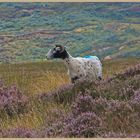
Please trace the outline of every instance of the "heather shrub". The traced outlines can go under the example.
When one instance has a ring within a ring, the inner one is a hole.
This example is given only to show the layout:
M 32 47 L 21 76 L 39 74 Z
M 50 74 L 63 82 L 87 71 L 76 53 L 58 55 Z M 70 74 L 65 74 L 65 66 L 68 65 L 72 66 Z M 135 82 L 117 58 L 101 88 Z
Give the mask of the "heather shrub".
M 93 112 L 101 118 L 103 126 L 102 124 L 102 128 L 103 127 L 105 131 L 110 131 L 112 130 L 116 132 L 121 132 L 119 131 L 125 130 L 128 132 L 134 129 L 135 126 L 137 130 L 139 127 L 138 125 L 140 124 L 139 121 L 140 120 L 138 114 L 139 113 L 134 112 L 133 108 L 129 102 L 127 101 L 111 100 L 107 100 L 107 99 L 102 97 L 96 98 L 95 99 L 89 94 L 91 93 L 84 93 L 82 94 L 78 94 L 76 99 L 71 106 L 71 109 L 74 116 L 78 115 L 82 113 L 91 112 Z
M 37 135 L 36 131 L 31 129 L 25 128 L 12 128 L 14 129 L 0 130 L 0 137 L 5 138 L 33 138 L 37 137 Z
M 102 120 L 93 112 L 84 112 L 86 113 L 82 113 L 77 116 L 71 117 L 71 121 L 70 119 L 69 122 L 65 124 L 64 131 L 62 133 L 63 136 L 68 137 L 96 137 L 102 133 L 103 133 Z
M 115 131 L 115 132 L 124 130 L 129 131 L 133 130 L 133 129 L 136 125 L 138 130 L 139 126 L 138 128 L 139 120 L 139 118 L 137 113 L 134 113 L 134 111 L 132 107 L 129 103 L 130 102 L 115 100 L 108 100 L 105 98 L 100 97 L 98 98 L 93 99 L 93 97 L 89 94 L 85 93 L 83 94 L 78 94 L 76 99 L 71 106 L 71 109 L 74 116 L 78 115 L 82 113 L 85 113 L 90 111 L 95 113 L 101 118 L 102 122 L 102 128 L 106 131 L 111 131 L 111 130 Z M 135 120 L 136 119 L 138 120 Z
M 117 74 L 114 76 L 103 81 L 102 80 L 100 86 L 99 84 L 100 95 L 104 96 L 108 99 L 117 99 L 126 101 L 130 99 L 132 95 L 133 96 L 134 95 L 134 91 L 138 89 L 139 89 L 140 85 L 140 64 L 137 65 L 133 67 L 129 68 L 126 70 L 122 72 Z
M 38 131 L 39 137 L 55 137 L 62 133 L 63 129 L 63 122 L 68 115 L 69 117 L 69 111 L 67 111 L 63 108 L 61 107 L 63 106 L 58 106 L 54 108 L 52 106 L 51 108 L 47 110 L 47 114 L 45 118 L 44 123 L 42 126 Z
M 78 115 L 70 114 L 66 116 L 63 119 L 59 120 L 51 125 L 51 126 L 43 130 L 43 133 L 45 133 L 41 136 L 46 137 L 93 137 L 97 136 L 101 134 L 103 130 L 102 123 L 102 121 L 95 113 L 91 112 L 86 112 Z
M 95 113 L 101 117 L 104 117 L 106 112 L 108 111 L 109 102 L 111 101 L 109 101 L 105 98 L 99 97 L 101 98 L 98 98 L 94 99 L 92 106 L 92 111 L 96 112 Z
M 130 134 L 126 137 L 133 138 L 140 138 L 140 134 L 136 133 L 131 133 L 133 134 Z
M 12 115 L 22 113 L 27 110 L 27 106 L 28 98 L 20 92 L 17 88 L 17 87 L 14 86 L 8 87 L 5 86 L 1 80 L 0 85 L 0 114 L 2 118 L 4 112 L 8 114 L 10 116 L 14 116 Z
M 61 121 L 59 120 L 56 122 L 51 124 L 51 126 L 45 127 L 44 126 L 41 130 L 40 128 L 39 135 L 41 137 L 50 137 L 48 138 L 53 137 L 62 137 L 60 135 L 64 130 L 65 132 L 64 127 L 64 125 L 62 119 Z
M 75 100 L 72 104 L 71 106 L 72 112 L 74 115 L 79 115 L 80 113 L 89 112 L 87 111 L 92 111 L 93 105 L 93 100 L 92 96 L 88 93 L 82 93 L 84 94 L 81 93 L 79 94 L 78 94 Z
M 127 135 L 124 131 L 124 133 L 118 132 L 120 133 L 116 133 L 111 131 L 107 133 L 105 133 L 100 137 L 107 138 L 123 138 L 127 137 Z
M 132 96 L 130 100 L 130 104 L 132 105 L 135 110 L 136 112 L 137 110 L 140 114 L 140 109 L 139 111 L 140 107 L 140 89 L 136 90 L 138 91 L 135 91 L 134 95 Z
M 122 132 L 118 133 L 112 132 L 107 132 L 109 133 L 105 133 L 100 137 L 107 138 L 140 138 L 140 134 L 135 133 L 129 134 L 124 133 L 126 132 L 120 133 Z
M 59 117 L 56 122 L 52 123 L 53 124 L 49 127 L 43 130 L 44 134 L 41 136 L 46 137 L 57 137 L 55 136 L 62 137 L 93 137 L 99 135 L 104 131 L 104 127 L 103 127 L 101 118 L 95 114 L 92 110 L 93 110 L 93 105 L 94 101 L 92 96 L 88 92 L 83 94 L 81 93 L 77 94 L 77 96 L 75 100 L 73 102 L 70 108 L 69 114 L 67 114 L 59 116 Z M 58 110 L 55 111 L 58 112 Z
M 4 129 L 0 129 L 0 138 L 2 138 L 6 137 L 6 134 Z
M 101 116 L 101 115 L 105 114 L 105 113 L 107 110 L 109 105 L 109 101 L 105 98 L 100 97 L 98 98 L 93 98 L 90 93 L 90 92 L 87 91 L 86 93 L 81 93 L 77 94 L 77 96 L 75 100 L 75 102 L 74 100 L 71 106 L 72 113 L 75 115 L 79 115 L 80 113 L 89 112 L 94 112 L 99 115 Z
M 119 73 L 114 77 L 117 78 L 121 80 L 123 79 L 124 80 L 128 78 L 128 77 L 132 77 L 136 75 L 139 75 L 140 73 L 140 64 L 138 64 L 134 66 L 127 69 L 123 72 L 121 73 Z
M 102 83 L 96 87 L 97 91 L 99 95 L 108 99 L 120 100 L 125 101 L 129 100 L 131 97 L 132 96 L 134 95 L 134 91 L 138 89 L 140 86 L 140 81 L 139 83 L 140 77 L 139 75 L 135 76 L 133 78 L 129 77 L 126 79 L 128 80 L 122 81 L 118 79 L 117 78 L 111 81 L 102 81 Z

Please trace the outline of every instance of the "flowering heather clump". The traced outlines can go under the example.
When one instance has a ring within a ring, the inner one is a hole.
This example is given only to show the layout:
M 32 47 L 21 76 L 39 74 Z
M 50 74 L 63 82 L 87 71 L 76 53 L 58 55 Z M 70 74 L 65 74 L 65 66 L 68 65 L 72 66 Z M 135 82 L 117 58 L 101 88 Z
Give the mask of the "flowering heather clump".
M 6 137 L 6 130 L 2 129 L 0 129 L 0 138 L 2 138 Z
M 102 121 L 93 111 L 92 113 L 93 103 L 93 98 L 87 93 L 84 94 L 80 93 L 78 93 L 76 99 L 71 106 L 71 110 L 68 115 L 63 116 L 61 119 L 57 119 L 57 121 L 51 125 L 51 126 L 46 129 L 45 128 L 44 134 L 46 134 L 42 137 L 54 137 L 58 136 L 63 137 L 93 137 L 101 134 L 103 129 L 102 122 Z
M 92 106 L 94 107 L 92 107 L 93 109 L 92 110 L 97 114 L 102 117 L 104 117 L 105 113 L 108 111 L 109 101 L 105 98 L 99 97 L 101 98 L 94 99 Z
M 41 137 L 60 137 L 60 135 L 64 130 L 65 132 L 64 127 L 64 125 L 62 120 L 60 121 L 59 119 L 58 121 L 54 123 L 53 122 L 51 126 L 41 129 L 40 132 L 39 131 Z
M 106 138 L 123 138 L 127 137 L 126 133 L 123 133 L 119 132 L 121 133 L 109 132 L 108 133 L 104 133 L 101 137 Z
M 132 113 L 130 112 L 132 112 L 132 108 L 127 102 L 123 101 L 116 100 L 112 100 L 111 102 L 110 100 L 109 107 L 108 108 L 111 113 L 115 112 L 120 113 L 126 113 L 125 115 L 127 115 L 127 113 Z
M 140 134 L 139 134 L 134 133 L 129 135 L 126 137 L 133 138 L 140 138 Z
M 135 92 L 135 93 L 131 98 L 130 102 L 133 104 L 138 105 L 140 105 L 140 89 L 136 91 Z
M 44 131 L 42 136 L 45 137 L 93 137 L 97 136 L 101 134 L 103 129 L 102 125 L 102 121 L 95 113 L 91 112 L 87 112 L 74 116 L 76 115 L 70 114 L 63 119 L 59 120 L 55 123 L 54 123 L 49 127 L 43 130 Z
M 72 113 L 76 115 L 78 115 L 78 114 L 90 111 L 92 111 L 93 105 L 93 99 L 91 95 L 87 93 L 81 94 L 83 93 L 81 93 L 77 95 L 75 102 L 74 101 L 71 107 L 72 109 Z
M 30 129 L 24 128 L 12 128 L 14 129 L 10 129 L 3 131 L 5 130 L 1 130 L 0 133 L 0 137 L 7 138 L 33 138 L 37 137 L 37 135 L 35 131 Z
M 52 108 L 47 112 L 50 114 L 46 116 L 44 124 L 39 131 L 39 137 L 55 137 L 61 134 L 63 130 L 64 125 L 63 123 L 66 117 L 67 118 L 69 116 L 69 112 L 67 112 L 62 108 L 60 106 L 56 108 Z
M 129 77 L 125 80 L 121 80 L 116 78 L 110 81 L 106 81 L 100 82 L 103 84 L 101 84 L 95 88 L 100 90 L 97 90 L 98 94 L 103 97 L 107 97 L 106 98 L 111 100 L 112 99 L 126 101 L 130 99 L 131 97 L 132 96 L 133 96 L 135 91 L 139 89 L 140 85 L 140 75 L 136 75 L 133 77 Z
M 95 113 L 91 112 L 84 112 L 86 113 L 82 113 L 77 116 L 71 118 L 67 124 L 65 124 L 64 130 L 62 134 L 63 136 L 68 137 L 96 137 L 101 134 L 103 130 L 102 125 L 102 121 Z
M 138 91 L 135 91 L 134 95 L 132 96 L 130 100 L 130 104 L 132 105 L 136 112 L 137 110 L 140 114 L 140 89 L 136 90 Z
M 81 93 L 77 95 L 76 99 L 71 106 L 72 113 L 75 115 L 79 115 L 78 114 L 90 111 L 92 111 L 99 115 L 104 114 L 107 109 L 109 105 L 109 102 L 105 99 L 107 98 L 103 98 L 101 97 L 93 99 L 93 98 L 90 94 L 90 93 Z
M 20 113 L 23 112 L 26 107 L 25 107 L 28 101 L 28 98 L 24 95 L 14 86 L 8 87 L 10 88 L 5 87 L 3 83 L 2 82 L 1 80 L 0 85 L 0 112 L 4 112 L 4 111 L 10 116 L 11 116 L 16 113 Z
M 115 74 L 117 75 L 109 80 L 111 80 L 115 78 L 123 79 L 127 79 L 129 77 L 133 77 L 135 75 L 139 75 L 140 73 L 140 64 L 137 64 L 137 65 L 127 69 L 123 72 L 118 74 Z
M 122 132 L 118 133 L 113 132 L 109 132 L 104 134 L 100 137 L 107 138 L 140 138 L 140 134 L 133 133 L 131 134 L 126 134 L 125 132 L 121 133 Z

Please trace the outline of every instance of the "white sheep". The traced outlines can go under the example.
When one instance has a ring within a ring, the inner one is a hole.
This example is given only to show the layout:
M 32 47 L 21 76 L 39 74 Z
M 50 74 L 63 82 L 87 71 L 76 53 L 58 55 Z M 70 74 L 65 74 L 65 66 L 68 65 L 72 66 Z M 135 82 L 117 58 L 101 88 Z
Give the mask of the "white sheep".
M 102 65 L 98 57 L 94 56 L 86 56 L 85 58 L 79 57 L 74 58 L 66 51 L 65 47 L 64 47 L 60 45 L 55 45 L 57 46 L 52 49 L 50 49 L 46 56 L 48 60 L 49 59 L 59 58 L 63 59 L 68 69 L 68 73 L 71 79 L 71 82 L 74 83 L 78 81 L 84 80 L 91 81 L 99 79 L 102 79 Z

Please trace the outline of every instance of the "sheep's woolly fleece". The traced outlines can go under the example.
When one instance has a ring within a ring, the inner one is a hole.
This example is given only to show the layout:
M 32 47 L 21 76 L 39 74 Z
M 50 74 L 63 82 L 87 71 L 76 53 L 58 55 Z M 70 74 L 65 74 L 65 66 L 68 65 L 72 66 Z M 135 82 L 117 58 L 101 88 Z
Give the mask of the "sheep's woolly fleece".
M 64 60 L 66 65 L 67 65 L 68 69 L 68 73 L 71 78 L 72 82 L 80 80 L 86 80 L 91 81 L 102 78 L 102 65 L 99 59 L 97 58 L 99 57 L 93 56 L 89 56 L 85 58 L 79 57 L 77 57 L 75 58 L 70 56 Z

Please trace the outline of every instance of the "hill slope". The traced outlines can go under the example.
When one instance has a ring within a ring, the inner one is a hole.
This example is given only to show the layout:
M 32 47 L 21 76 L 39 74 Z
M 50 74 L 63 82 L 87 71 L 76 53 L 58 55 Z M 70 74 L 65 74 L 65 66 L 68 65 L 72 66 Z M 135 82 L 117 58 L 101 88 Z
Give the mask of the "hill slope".
M 14 86 L 7 88 L 0 80 L 0 102 L 1 106 L 0 111 L 1 120 L 0 127 L 0 137 L 140 137 L 140 116 L 139 118 L 140 110 L 140 65 L 138 62 L 137 65 L 131 67 L 126 69 L 119 73 L 100 81 L 95 81 L 91 83 L 85 82 L 74 85 L 70 84 L 64 84 L 58 89 L 53 92 L 45 93 L 34 95 L 28 95 L 20 91 Z M 114 66 L 115 62 L 107 62 L 103 65 L 107 72 L 111 67 L 116 70 Z M 123 61 L 118 61 L 115 63 L 123 68 L 123 64 L 127 67 L 124 62 L 119 63 Z M 126 64 L 131 64 L 129 60 Z
M 113 58 L 132 57 L 139 57 L 140 55 L 140 14 L 140 3 L 1 3 L 0 6 L 0 62 L 12 62 L 31 61 L 35 61 L 44 59 L 47 52 L 55 43 L 59 43 L 64 44 L 68 41 L 70 42 L 66 45 L 70 48 L 67 49 L 75 56 L 96 55 L 102 58 L 109 55 Z

